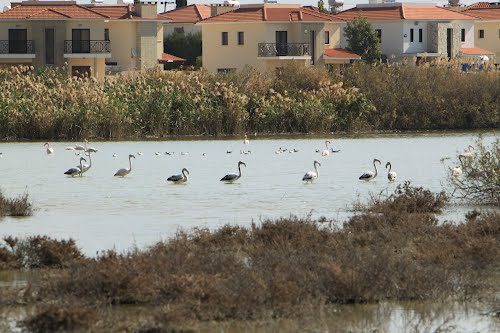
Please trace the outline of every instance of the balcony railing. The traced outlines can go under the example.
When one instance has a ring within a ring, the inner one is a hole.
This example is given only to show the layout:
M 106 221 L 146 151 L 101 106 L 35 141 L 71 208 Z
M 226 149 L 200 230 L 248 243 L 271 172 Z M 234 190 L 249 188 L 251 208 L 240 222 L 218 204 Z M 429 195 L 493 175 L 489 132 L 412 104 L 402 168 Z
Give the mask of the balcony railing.
M 258 57 L 268 57 L 291 56 L 310 56 L 310 51 L 309 44 L 305 43 L 258 43 Z
M 65 40 L 64 43 L 64 53 L 68 54 L 83 53 L 110 53 L 110 41 L 103 41 L 81 40 Z
M 0 54 L 34 54 L 35 52 L 34 45 L 34 41 L 30 40 L 0 40 Z

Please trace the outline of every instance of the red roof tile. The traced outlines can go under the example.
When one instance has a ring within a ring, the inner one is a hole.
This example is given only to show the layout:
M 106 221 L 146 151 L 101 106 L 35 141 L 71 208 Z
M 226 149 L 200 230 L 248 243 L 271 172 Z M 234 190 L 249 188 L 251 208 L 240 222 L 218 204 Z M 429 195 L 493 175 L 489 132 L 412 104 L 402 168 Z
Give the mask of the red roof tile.
M 239 22 L 277 21 L 283 22 L 292 21 L 320 21 L 324 22 L 333 21 L 341 21 L 332 15 L 323 13 L 304 7 L 269 7 L 263 6 L 261 7 L 241 7 L 233 11 L 225 13 L 203 20 L 203 22 L 210 23 Z
M 341 48 L 334 48 L 332 49 L 325 49 L 323 54 L 328 57 L 335 58 L 354 59 L 360 59 L 362 58 L 358 55 L 354 53 Z
M 500 7 L 498 8 L 486 8 L 467 10 L 464 12 L 468 14 L 478 18 L 481 20 L 500 20 Z
M 194 4 L 188 6 L 161 13 L 159 14 L 159 18 L 168 19 L 173 23 L 195 23 L 199 21 L 211 17 L 211 9 L 209 5 L 204 5 Z
M 416 20 L 472 20 L 474 18 L 466 14 L 461 13 L 444 8 L 435 6 L 422 6 L 400 5 L 393 5 L 395 6 L 379 7 L 356 7 L 336 14 L 335 17 L 350 21 L 355 19 L 361 15 L 370 21 L 389 20 L 399 20 L 403 19 Z
M 493 55 L 496 53 L 477 47 L 473 47 L 475 48 L 461 48 L 461 53 L 465 55 Z
M 166 63 L 179 62 L 183 62 L 187 60 L 167 53 L 163 53 L 161 58 L 159 60 L 160 63 Z
M 465 7 L 467 9 L 484 8 L 490 8 L 490 3 L 488 2 L 479 2 L 472 4 Z

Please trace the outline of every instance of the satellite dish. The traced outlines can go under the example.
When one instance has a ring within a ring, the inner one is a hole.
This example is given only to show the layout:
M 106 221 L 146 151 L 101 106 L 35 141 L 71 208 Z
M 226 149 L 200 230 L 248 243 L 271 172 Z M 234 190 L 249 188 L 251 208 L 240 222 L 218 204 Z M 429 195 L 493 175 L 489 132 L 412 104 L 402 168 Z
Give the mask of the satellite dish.
M 457 6 L 460 2 L 460 0 L 448 0 L 449 4 L 452 6 Z
M 132 48 L 131 51 L 131 57 L 133 58 L 137 57 L 137 52 L 136 48 Z
M 342 7 L 344 5 L 344 1 L 342 0 L 329 0 L 328 2 L 330 6 L 335 8 L 338 7 Z

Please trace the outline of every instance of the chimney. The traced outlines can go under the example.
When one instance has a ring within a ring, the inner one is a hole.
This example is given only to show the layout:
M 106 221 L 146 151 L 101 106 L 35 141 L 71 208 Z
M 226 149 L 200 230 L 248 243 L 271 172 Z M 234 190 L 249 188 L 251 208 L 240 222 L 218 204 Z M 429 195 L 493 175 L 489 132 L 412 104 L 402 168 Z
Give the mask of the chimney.
M 211 16 L 214 16 L 222 14 L 227 12 L 232 11 L 240 7 L 233 4 L 230 4 L 229 1 L 227 1 L 223 4 L 211 4 Z
M 142 18 L 150 19 L 154 19 L 157 18 L 157 1 L 146 1 L 136 0 L 134 1 L 135 9 L 135 13 Z

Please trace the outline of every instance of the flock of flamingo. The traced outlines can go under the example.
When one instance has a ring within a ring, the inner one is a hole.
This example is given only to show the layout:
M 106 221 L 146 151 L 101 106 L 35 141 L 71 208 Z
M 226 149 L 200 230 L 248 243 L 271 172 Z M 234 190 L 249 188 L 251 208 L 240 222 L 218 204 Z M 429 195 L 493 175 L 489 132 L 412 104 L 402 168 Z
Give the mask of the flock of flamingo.
M 81 156 L 81 150 L 88 159 L 89 164 L 86 164 L 88 160 L 84 157 L 80 157 L 79 165 L 68 169 L 64 174 L 71 177 L 80 176 L 80 177 L 92 167 L 92 158 L 90 154 L 97 153 L 97 149 L 88 146 L 88 140 L 84 140 L 83 145 L 76 145 L 64 148 L 65 150 L 78 151 L 76 155 Z M 243 161 L 238 161 L 238 173 L 229 173 L 219 180 L 226 183 L 231 183 L 235 182 L 242 177 L 241 165 L 247 167 Z M 303 176 L 302 181 L 306 182 L 314 182 L 319 176 L 318 166 L 322 166 L 320 162 L 316 160 L 313 162 L 314 171 L 309 171 Z M 374 171 L 367 171 L 360 176 L 358 180 L 367 181 L 372 180 L 378 176 L 377 164 L 381 164 L 381 160 L 375 159 L 373 161 Z M 179 174 L 171 176 L 166 180 L 175 183 L 184 183 L 188 181 L 189 171 L 184 167 Z M 116 177 L 126 177 L 132 170 L 132 159 L 136 158 L 134 154 L 129 154 L 128 158 L 129 162 L 129 167 L 120 169 L 113 175 Z M 392 166 L 390 162 L 386 162 L 385 169 L 389 168 L 387 175 L 387 179 L 392 182 L 396 180 L 397 176 L 396 172 L 392 170 Z M 325 141 L 325 149 L 321 151 L 321 155 L 325 157 L 330 155 L 330 153 L 337 153 L 341 151 L 329 147 L 330 141 Z M 46 142 L 44 146 L 48 155 L 54 154 L 54 149 L 50 147 L 50 143 Z M 243 141 L 243 145 L 249 145 L 250 142 L 246 134 Z M 288 150 L 280 148 L 274 153 L 281 154 Z M 240 154 L 251 154 L 250 150 L 244 151 L 240 149 Z M 295 148 L 288 152 L 290 153 L 299 152 Z M 171 155 L 175 152 L 166 152 L 165 155 Z M 187 152 L 182 152 L 181 155 L 187 155 Z M 143 155 L 140 151 L 137 155 Z M 113 154 L 113 157 L 117 157 L 117 154 Z M 156 156 L 161 153 L 155 152 Z M 232 153 L 232 150 L 225 153 Z M 319 149 L 315 152 L 320 153 Z M 204 152 L 203 156 L 207 155 Z

